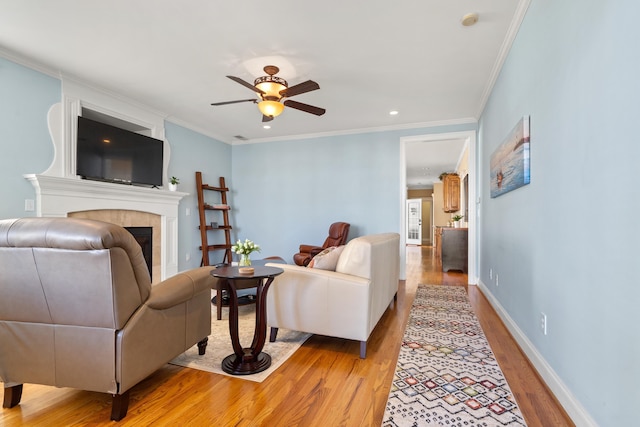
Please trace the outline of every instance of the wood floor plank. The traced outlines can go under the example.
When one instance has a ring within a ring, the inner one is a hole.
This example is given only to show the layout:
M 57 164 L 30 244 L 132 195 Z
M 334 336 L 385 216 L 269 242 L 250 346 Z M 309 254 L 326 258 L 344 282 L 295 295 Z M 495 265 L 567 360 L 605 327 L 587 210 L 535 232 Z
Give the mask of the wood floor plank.
M 261 384 L 168 364 L 132 389 L 128 414 L 117 426 L 153 426 L 197 425 L 254 427 L 259 426 L 348 426 L 380 426 L 404 330 L 417 287 L 419 283 L 455 286 L 466 286 L 468 276 L 459 272 L 442 273 L 430 247 L 407 247 L 407 280 L 400 283 L 398 299 L 386 312 L 369 340 L 366 360 L 359 359 L 359 343 L 330 337 L 313 336 L 284 364 Z M 470 286 L 470 299 L 485 333 L 529 426 L 570 426 L 574 425 L 542 382 L 478 288 Z M 11 409 L 1 409 L 0 426 L 57 426 L 80 425 L 110 426 L 117 425 L 110 421 L 111 395 L 37 385 L 25 384 L 21 405 Z

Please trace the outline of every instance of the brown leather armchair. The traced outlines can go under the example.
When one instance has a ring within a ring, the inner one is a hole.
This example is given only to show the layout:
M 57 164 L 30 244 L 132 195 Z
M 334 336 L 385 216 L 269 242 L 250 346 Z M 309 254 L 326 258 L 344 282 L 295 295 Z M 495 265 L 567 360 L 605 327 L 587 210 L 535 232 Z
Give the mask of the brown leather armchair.
M 149 272 L 138 243 L 126 230 L 118 226 L 98 221 L 69 218 L 25 218 L 0 221 L 0 379 L 4 384 L 4 409 L 19 405 L 23 383 L 33 383 L 108 393 L 113 395 L 111 420 L 119 420 L 127 414 L 130 388 L 196 343 L 203 355 L 210 330 L 211 318 L 210 297 L 213 278 L 209 274 L 211 268 L 199 268 L 178 274 L 158 284 L 151 285 Z
M 307 266 L 313 257 L 328 247 L 344 245 L 347 239 L 350 226 L 350 223 L 340 222 L 332 223 L 329 229 L 329 235 L 322 246 L 316 246 L 304 244 L 300 245 L 299 252 L 292 257 L 296 265 Z

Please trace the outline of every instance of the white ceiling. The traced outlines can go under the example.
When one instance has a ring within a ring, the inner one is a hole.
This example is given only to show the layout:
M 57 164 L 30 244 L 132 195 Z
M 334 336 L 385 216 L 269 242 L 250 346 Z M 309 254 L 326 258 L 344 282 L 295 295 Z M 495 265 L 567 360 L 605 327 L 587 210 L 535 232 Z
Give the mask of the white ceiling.
M 444 172 L 455 172 L 462 155 L 466 140 L 464 139 L 449 139 L 447 140 L 423 141 L 415 141 L 407 142 L 405 146 L 407 187 L 412 189 L 425 188 L 432 188 L 434 182 L 438 182 L 440 174 Z
M 169 120 L 233 144 L 238 134 L 252 141 L 373 130 L 407 128 L 430 124 L 477 121 L 523 13 L 524 0 L 406 0 L 391 3 L 387 0 L 303 2 L 299 0 L 264 1 L 168 0 L 124 0 L 102 1 L 74 0 L 0 0 L 0 54 L 57 76 L 74 78 L 128 97 L 153 108 Z M 297 101 L 325 108 L 328 112 L 320 117 L 289 108 L 271 122 L 271 129 L 265 130 L 257 106 L 249 102 L 215 107 L 209 103 L 254 97 L 250 90 L 224 76 L 234 75 L 252 83 L 262 72 L 263 65 L 277 65 L 290 86 L 309 79 L 317 81 L 322 89 L 293 97 Z M 479 23 L 468 28 L 461 25 L 462 16 L 471 12 L 479 13 Z M 391 110 L 400 111 L 396 116 L 388 115 Z

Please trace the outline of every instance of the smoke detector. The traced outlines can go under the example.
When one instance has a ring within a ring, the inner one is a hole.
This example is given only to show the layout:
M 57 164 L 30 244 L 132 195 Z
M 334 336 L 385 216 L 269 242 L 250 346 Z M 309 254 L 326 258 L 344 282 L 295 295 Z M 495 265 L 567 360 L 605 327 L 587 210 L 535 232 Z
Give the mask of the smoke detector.
M 464 26 L 472 26 L 478 22 L 479 16 L 477 13 L 469 13 L 465 15 L 464 15 L 461 20 L 461 24 Z

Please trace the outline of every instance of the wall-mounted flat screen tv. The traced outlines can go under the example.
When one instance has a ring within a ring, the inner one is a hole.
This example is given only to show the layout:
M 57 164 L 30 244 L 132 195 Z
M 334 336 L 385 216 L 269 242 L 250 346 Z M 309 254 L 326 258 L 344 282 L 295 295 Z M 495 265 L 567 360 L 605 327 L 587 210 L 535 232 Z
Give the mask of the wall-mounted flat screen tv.
M 96 121 L 78 116 L 76 173 L 84 179 L 105 181 L 125 184 L 149 186 L 162 186 L 163 158 L 163 141 Z

